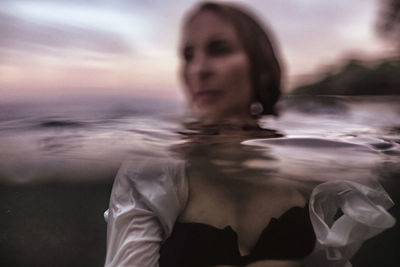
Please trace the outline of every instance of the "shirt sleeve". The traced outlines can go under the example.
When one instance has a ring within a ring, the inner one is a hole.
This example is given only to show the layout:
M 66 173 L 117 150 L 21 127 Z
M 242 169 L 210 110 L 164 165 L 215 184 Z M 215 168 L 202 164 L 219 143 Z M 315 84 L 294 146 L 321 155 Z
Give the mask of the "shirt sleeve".
M 313 253 L 307 259 L 305 266 L 352 266 L 349 261 L 366 240 L 375 236 L 387 229 L 394 226 L 396 220 L 387 210 L 395 204 L 380 184 L 368 185 L 367 181 L 359 182 L 344 180 L 335 180 L 320 184 L 314 188 L 311 194 L 309 203 L 310 211 L 310 217 L 317 239 L 317 243 Z M 339 210 L 342 214 L 336 219 Z
M 170 163 L 162 163 L 151 160 L 150 162 L 136 161 L 125 161 L 119 170 L 114 183 L 110 199 L 108 214 L 106 219 L 108 223 L 107 230 L 107 250 L 105 267 L 124 266 L 134 267 L 139 266 L 158 267 L 159 251 L 162 241 L 168 237 L 172 230 L 173 225 L 177 217 L 183 206 L 182 200 L 185 196 L 182 184 L 183 172 L 177 170 L 182 170 L 182 164 L 174 164 L 172 168 Z

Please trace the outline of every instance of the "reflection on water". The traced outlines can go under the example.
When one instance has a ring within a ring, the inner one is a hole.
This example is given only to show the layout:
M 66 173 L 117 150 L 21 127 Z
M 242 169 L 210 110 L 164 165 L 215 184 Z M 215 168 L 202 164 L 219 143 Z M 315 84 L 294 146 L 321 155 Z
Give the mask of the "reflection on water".
M 246 129 L 235 133 L 235 129 L 226 129 L 222 132 L 210 126 L 198 129 L 193 125 L 185 128 L 181 126 L 179 116 L 143 115 L 128 112 L 118 117 L 109 118 L 104 110 L 102 117 L 90 118 L 83 112 L 54 117 L 47 115 L 14 119 L 4 119 L 0 121 L 0 134 L 1 158 L 0 169 L 1 179 L 9 182 L 30 181 L 25 177 L 20 177 L 17 173 L 18 166 L 25 165 L 23 173 L 30 171 L 30 179 L 40 180 L 42 175 L 36 173 L 56 171 L 52 166 L 65 165 L 72 169 L 81 165 L 98 165 L 98 168 L 116 168 L 124 158 L 136 156 L 164 154 L 172 146 L 172 150 L 193 149 L 191 154 L 216 157 L 214 161 L 220 165 L 231 165 L 231 170 L 244 166 L 254 169 L 274 170 L 279 175 L 304 180 L 326 180 L 340 178 L 352 179 L 375 177 L 375 171 L 380 165 L 399 161 L 400 141 L 399 126 L 400 110 L 398 97 L 382 98 L 357 98 L 325 97 L 321 99 L 303 98 L 289 99 L 283 103 L 285 107 L 279 118 L 263 118 L 260 123 L 264 130 Z M 189 142 L 199 144 L 199 146 L 183 147 Z M 213 155 L 217 150 L 222 155 Z
M 21 112 L 17 117 L 5 114 L 0 117 L 0 181 L 6 193 L 8 187 L 41 183 L 66 182 L 112 182 L 116 170 L 124 159 L 147 156 L 152 157 L 163 155 L 183 156 L 188 160 L 204 166 L 197 166 L 216 176 L 230 178 L 235 177 L 258 183 L 267 176 L 304 185 L 301 190 L 309 191 L 317 184 L 324 181 L 341 180 L 361 181 L 371 184 L 377 179 L 385 185 L 389 185 L 389 194 L 396 201 L 400 196 L 400 192 L 398 179 L 400 175 L 400 97 L 390 97 L 346 97 L 303 98 L 287 99 L 281 103 L 282 111 L 278 118 L 261 118 L 260 123 L 261 128 L 235 129 L 228 128 L 198 127 L 194 124 L 189 123 L 184 127 L 180 116 L 157 113 L 150 115 L 136 114 L 133 109 L 116 114 L 113 109 L 112 116 L 104 109 L 100 115 L 93 116 L 83 112 L 67 112 L 53 116 L 49 110 L 33 115 L 27 109 L 25 117 Z M 19 252 L 17 246 L 21 246 L 21 254 L 25 248 L 17 242 L 14 249 Z
M 243 144 L 258 147 L 265 147 L 269 149 L 268 153 L 272 154 L 277 158 L 276 165 L 279 175 L 308 181 L 326 181 L 334 179 L 365 179 L 377 177 L 373 172 L 376 167 L 384 161 L 380 154 L 367 146 L 345 142 L 335 141 L 317 138 L 286 138 L 288 139 L 251 140 L 243 142 Z

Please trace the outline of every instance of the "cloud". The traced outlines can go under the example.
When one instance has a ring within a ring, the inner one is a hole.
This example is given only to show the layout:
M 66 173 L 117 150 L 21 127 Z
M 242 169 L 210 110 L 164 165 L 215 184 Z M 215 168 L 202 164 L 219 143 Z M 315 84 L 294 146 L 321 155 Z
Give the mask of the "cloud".
M 24 19 L 17 16 L 5 13 L 0 13 L 0 53 L 7 49 L 18 50 L 31 50 L 36 51 L 38 50 L 45 51 L 49 49 L 66 50 L 70 50 L 79 49 L 97 53 L 114 54 L 119 54 L 130 53 L 132 49 L 131 45 L 121 36 L 115 33 L 59 23 L 49 23 L 37 22 Z
M 0 52 L 1 60 L 0 67 L 8 67 L 4 58 L 12 61 L 11 67 L 21 68 L 15 82 L 28 75 L 30 70 L 22 71 L 24 67 L 31 65 L 42 72 L 44 66 L 52 70 L 63 67 L 60 72 L 65 71 L 65 66 L 76 68 L 79 74 L 83 68 L 103 69 L 107 73 L 116 73 L 116 78 L 108 80 L 121 81 L 120 73 L 127 73 L 127 83 L 141 81 L 150 83 L 154 82 L 154 75 L 167 77 L 162 81 L 172 80 L 172 66 L 176 65 L 176 51 L 179 43 L 180 25 L 183 16 L 198 0 L 156 0 L 152 1 L 132 0 L 0 0 Z M 371 23 L 375 19 L 376 0 L 335 0 L 331 1 L 309 0 L 305 1 L 259 0 L 238 1 L 228 0 L 242 3 L 270 25 L 277 38 L 279 49 L 282 53 L 283 61 L 287 63 L 286 72 L 290 79 L 294 76 L 313 72 L 319 66 L 334 62 L 349 51 L 357 51 L 362 50 L 366 53 L 381 53 L 380 44 L 371 31 Z M 73 75 L 67 71 L 68 81 Z M 101 73 L 96 77 L 108 75 Z M 35 66 L 40 63 L 40 68 Z

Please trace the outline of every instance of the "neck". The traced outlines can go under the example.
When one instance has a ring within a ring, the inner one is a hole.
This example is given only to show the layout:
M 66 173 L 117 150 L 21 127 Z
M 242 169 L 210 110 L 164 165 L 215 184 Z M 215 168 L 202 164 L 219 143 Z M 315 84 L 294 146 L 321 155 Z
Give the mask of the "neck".
M 222 129 L 241 130 L 255 128 L 259 128 L 259 126 L 256 119 L 250 116 L 240 117 L 229 117 L 225 118 L 209 117 L 195 117 L 192 126 L 196 125 L 195 128 L 199 127 L 202 128 L 210 128 L 222 130 Z

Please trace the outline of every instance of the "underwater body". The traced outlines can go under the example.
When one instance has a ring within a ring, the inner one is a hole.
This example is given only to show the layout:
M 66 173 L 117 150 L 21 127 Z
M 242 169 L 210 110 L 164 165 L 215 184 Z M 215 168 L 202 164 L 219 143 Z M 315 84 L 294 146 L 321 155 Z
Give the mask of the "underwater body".
M 2 217 L 0 224 L 0 262 L 2 266 L 100 266 L 104 265 L 106 234 L 106 225 L 102 213 L 107 209 L 113 180 L 120 165 L 126 158 L 177 156 L 184 154 L 186 158 L 200 160 L 205 157 L 216 167 L 205 169 L 211 175 L 217 170 L 229 177 L 268 179 L 272 177 L 301 184 L 309 192 L 319 183 L 344 180 L 382 186 L 395 204 L 388 212 L 399 221 L 400 181 L 400 96 L 367 96 L 341 97 L 337 96 L 305 97 L 298 96 L 286 98 L 279 103 L 280 111 L 278 117 L 262 117 L 258 123 L 266 132 L 254 134 L 251 130 L 227 133 L 219 129 L 190 127 L 182 108 L 173 103 L 133 101 L 122 105 L 117 103 L 99 104 L 94 102 L 71 105 L 20 105 L 4 104 L 0 108 L 0 210 Z M 351 260 L 353 266 L 399 266 L 399 226 L 397 222 L 394 226 L 366 241 Z

